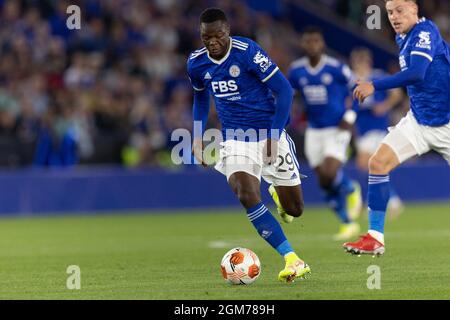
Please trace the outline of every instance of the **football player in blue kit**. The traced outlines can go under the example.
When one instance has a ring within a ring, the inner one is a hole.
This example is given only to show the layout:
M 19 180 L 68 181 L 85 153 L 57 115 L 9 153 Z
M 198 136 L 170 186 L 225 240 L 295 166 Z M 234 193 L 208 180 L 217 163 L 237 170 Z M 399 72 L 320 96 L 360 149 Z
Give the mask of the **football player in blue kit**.
M 279 281 L 291 282 L 296 278 L 302 278 L 311 271 L 309 266 L 297 256 L 278 222 L 261 201 L 260 187 L 261 177 L 271 184 L 273 197 L 284 220 L 302 215 L 303 209 L 303 200 L 300 184 L 300 175 L 293 142 L 284 129 L 288 122 L 293 96 L 292 88 L 278 67 L 258 44 L 247 38 L 236 36 L 230 36 L 230 26 L 224 12 L 217 8 L 209 8 L 202 13 L 200 19 L 200 34 L 204 47 L 193 52 L 189 57 L 187 63 L 188 74 L 194 91 L 193 112 L 193 120 L 202 122 L 203 130 L 208 118 L 210 95 L 213 95 L 218 117 L 222 127 L 223 141 L 219 160 L 215 168 L 225 175 L 232 190 L 246 210 L 248 217 L 261 237 L 269 243 L 285 260 L 285 266 L 278 276 Z M 193 152 L 196 159 L 205 166 L 203 137 L 194 135 Z
M 401 89 L 398 88 L 387 91 L 379 91 L 359 105 L 356 126 L 356 152 L 357 150 L 356 162 L 358 167 L 365 172 L 368 172 L 368 165 L 370 157 L 375 153 L 381 142 L 387 134 L 390 122 L 389 111 L 402 101 L 404 95 Z M 388 75 L 382 70 L 373 68 L 373 59 L 372 54 L 369 49 L 363 47 L 353 49 L 350 56 L 350 64 L 354 74 L 358 79 L 372 81 Z M 391 218 L 395 218 L 399 216 L 403 210 L 404 206 L 397 192 L 391 184 L 390 196 L 388 204 L 388 214 Z
M 410 100 L 411 110 L 384 139 L 374 155 L 369 159 L 369 180 L 368 191 L 369 225 L 368 233 L 355 242 L 344 243 L 343 247 L 348 253 L 379 255 L 385 253 L 384 230 L 386 209 L 390 194 L 389 173 L 402 163 L 414 156 L 421 155 L 433 150 L 440 154 L 450 163 L 450 46 L 443 39 L 437 26 L 431 21 L 425 18 L 419 18 L 418 6 L 415 0 L 385 0 L 389 20 L 396 33 L 396 41 L 400 49 L 399 60 L 401 71 L 397 74 L 372 81 L 358 81 L 358 85 L 354 91 L 354 97 L 362 102 L 376 92 L 401 87 L 406 87 Z
M 325 54 L 325 42 L 321 30 L 315 27 L 306 27 L 301 38 L 301 45 L 307 56 L 292 62 L 288 77 L 293 88 L 299 92 L 308 123 L 305 135 L 305 154 L 310 166 L 315 170 L 321 187 L 325 194 L 325 198 L 337 215 L 341 223 L 338 233 L 334 236 L 334 240 L 345 240 L 355 236 L 359 233 L 359 224 L 353 220 L 358 217 L 362 207 L 362 203 L 360 187 L 358 183 L 351 181 L 344 171 L 343 166 L 347 159 L 347 150 L 350 142 L 353 125 L 356 119 L 356 112 L 351 108 L 347 108 L 346 102 L 351 94 L 351 87 L 354 82 L 350 68 L 337 60 Z

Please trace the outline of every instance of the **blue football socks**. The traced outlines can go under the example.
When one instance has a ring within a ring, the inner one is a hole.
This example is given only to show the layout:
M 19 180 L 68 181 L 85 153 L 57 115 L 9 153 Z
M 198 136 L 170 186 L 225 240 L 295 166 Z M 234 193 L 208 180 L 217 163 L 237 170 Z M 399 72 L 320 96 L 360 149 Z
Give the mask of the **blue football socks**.
M 389 175 L 369 175 L 368 192 L 368 203 L 369 211 L 368 215 L 369 221 L 369 229 L 384 234 L 384 230 L 385 218 L 387 206 L 390 197 L 391 187 L 390 189 Z
M 286 238 L 280 225 L 263 203 L 262 202 L 258 204 L 247 210 L 247 215 L 249 219 L 252 223 L 256 229 L 259 235 L 271 245 L 280 255 L 284 256 L 289 253 L 294 251 Z

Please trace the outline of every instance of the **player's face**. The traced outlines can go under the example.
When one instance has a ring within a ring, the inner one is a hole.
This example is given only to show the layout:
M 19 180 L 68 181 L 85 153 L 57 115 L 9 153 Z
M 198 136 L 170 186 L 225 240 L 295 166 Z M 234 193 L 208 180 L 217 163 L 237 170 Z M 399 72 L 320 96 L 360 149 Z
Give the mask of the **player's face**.
M 363 51 L 355 51 L 351 53 L 350 59 L 350 63 L 352 67 L 353 70 L 363 71 L 372 69 L 372 64 L 373 64 L 371 56 L 367 52 Z
M 411 28 L 417 23 L 418 17 L 418 9 L 417 5 L 413 2 L 405 0 L 393 0 L 386 3 L 386 8 L 388 15 L 389 20 L 396 33 L 400 34 L 404 34 L 408 33 Z
M 229 26 L 227 23 L 220 21 L 216 21 L 212 23 L 201 23 L 200 30 L 201 39 L 203 43 L 207 49 L 211 57 L 218 60 L 225 56 L 228 49 L 229 41 L 229 35 L 230 31 Z
M 304 34 L 302 38 L 301 45 L 303 49 L 309 57 L 316 57 L 321 55 L 322 54 L 325 47 L 325 43 L 323 38 L 321 34 L 317 33 L 313 33 L 309 34 Z

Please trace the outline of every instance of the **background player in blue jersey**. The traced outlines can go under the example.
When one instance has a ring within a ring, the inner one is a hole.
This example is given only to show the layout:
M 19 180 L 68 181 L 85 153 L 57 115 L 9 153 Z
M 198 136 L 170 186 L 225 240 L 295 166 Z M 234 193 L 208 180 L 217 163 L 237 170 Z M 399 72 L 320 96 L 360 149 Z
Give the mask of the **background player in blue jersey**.
M 389 111 L 402 101 L 403 97 L 403 93 L 401 89 L 396 88 L 389 91 L 378 91 L 372 96 L 367 98 L 364 102 L 359 105 L 356 126 L 356 147 L 357 151 L 356 162 L 360 169 L 368 173 L 368 165 L 370 157 L 375 153 L 379 145 L 386 135 L 390 122 Z M 373 59 L 372 54 L 369 49 L 361 47 L 353 50 L 350 56 L 350 64 L 355 77 L 362 80 L 371 81 L 387 76 L 383 70 L 373 68 Z M 391 218 L 395 218 L 403 211 L 404 207 L 398 194 L 391 183 L 390 197 L 388 204 L 388 213 Z
M 310 165 L 315 171 L 318 177 L 320 186 L 326 192 L 326 199 L 339 217 L 341 224 L 338 233 L 334 236 L 335 240 L 349 239 L 359 233 L 359 224 L 352 220 L 358 216 L 361 209 L 361 198 L 359 185 L 348 178 L 342 168 L 347 159 L 347 149 L 351 139 L 351 132 L 356 116 L 355 110 L 346 108 L 346 101 L 349 97 L 352 78 L 350 68 L 324 53 L 325 43 L 320 29 L 313 27 L 309 27 L 304 30 L 301 41 L 301 45 L 307 56 L 292 63 L 289 73 L 289 79 L 293 88 L 299 90 L 308 122 L 308 126 L 305 136 L 305 154 Z
M 261 201 L 260 188 L 261 177 L 272 184 L 273 194 L 281 213 L 295 217 L 301 216 L 303 209 L 303 200 L 300 185 L 300 176 L 293 143 L 284 130 L 288 120 L 293 97 L 293 93 L 289 83 L 275 64 L 258 44 L 247 38 L 230 36 L 230 27 L 224 12 L 216 8 L 209 8 L 202 13 L 200 19 L 200 34 L 205 47 L 194 52 L 189 56 L 187 64 L 188 72 L 194 90 L 193 119 L 206 124 L 209 108 L 209 96 L 213 95 L 218 116 L 221 123 L 224 140 L 216 168 L 225 175 L 231 188 L 247 211 L 248 217 L 258 232 L 285 260 L 285 268 L 279 273 L 278 280 L 289 282 L 310 272 L 309 266 L 297 256 L 284 234 L 280 225 Z M 202 137 L 194 136 L 193 153 L 196 159 L 205 166 Z
M 384 235 L 385 214 L 390 192 L 389 173 L 399 165 L 413 156 L 423 154 L 431 150 L 438 152 L 450 163 L 450 47 L 443 39 L 436 25 L 431 21 L 425 18 L 419 19 L 418 6 L 415 0 L 386 0 L 386 7 L 389 19 L 392 26 L 397 34 L 396 39 L 400 49 L 399 60 L 402 71 L 394 75 L 371 82 L 359 81 L 357 87 L 354 91 L 354 96 L 362 102 L 377 91 L 406 86 L 410 98 L 411 110 L 386 137 L 369 162 L 369 185 L 368 194 L 369 216 L 369 232 L 358 241 L 343 244 L 344 248 L 351 253 L 383 254 L 385 252 Z

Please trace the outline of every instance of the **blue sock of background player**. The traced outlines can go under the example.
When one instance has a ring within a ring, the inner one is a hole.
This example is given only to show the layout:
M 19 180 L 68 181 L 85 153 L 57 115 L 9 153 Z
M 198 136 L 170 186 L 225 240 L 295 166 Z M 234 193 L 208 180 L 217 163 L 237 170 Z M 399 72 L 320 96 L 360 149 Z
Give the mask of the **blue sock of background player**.
M 340 220 L 343 224 L 347 224 L 351 222 L 351 220 L 348 214 L 347 205 L 347 195 L 353 192 L 354 188 L 350 179 L 341 168 L 336 175 L 333 184 L 332 189 L 328 190 L 326 196 L 326 200 L 330 205 L 337 215 Z

